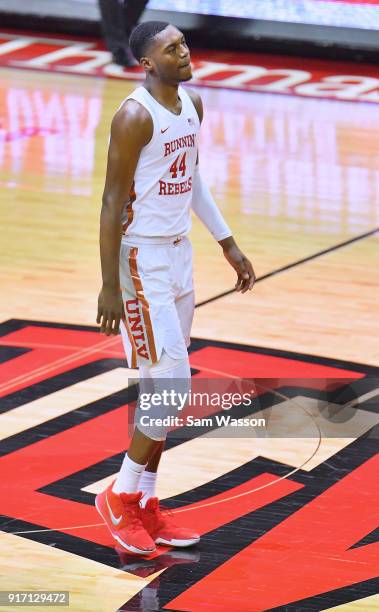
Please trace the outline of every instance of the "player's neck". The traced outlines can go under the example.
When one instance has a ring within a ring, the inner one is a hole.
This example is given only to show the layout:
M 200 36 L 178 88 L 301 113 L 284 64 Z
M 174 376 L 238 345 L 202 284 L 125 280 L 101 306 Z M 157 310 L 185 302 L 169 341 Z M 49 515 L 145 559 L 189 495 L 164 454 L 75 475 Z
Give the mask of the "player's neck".
M 178 95 L 178 84 L 172 84 L 163 83 L 159 81 L 147 78 L 145 81 L 144 86 L 148 91 L 157 101 L 168 109 L 174 112 L 180 111 L 181 104 Z

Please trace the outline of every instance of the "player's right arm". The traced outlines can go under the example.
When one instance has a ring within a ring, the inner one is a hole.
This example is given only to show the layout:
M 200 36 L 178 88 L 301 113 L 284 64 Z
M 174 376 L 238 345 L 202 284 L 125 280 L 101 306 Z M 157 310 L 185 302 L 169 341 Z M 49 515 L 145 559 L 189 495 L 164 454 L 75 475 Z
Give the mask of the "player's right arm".
M 118 333 L 120 321 L 123 316 L 123 304 L 120 286 L 119 271 L 119 256 L 122 230 L 121 219 L 122 210 L 129 197 L 139 157 L 142 149 L 151 139 L 153 132 L 153 126 L 151 117 L 147 110 L 134 100 L 128 100 L 115 115 L 112 122 L 105 185 L 103 194 L 100 221 L 100 253 L 103 285 L 99 295 L 98 304 L 97 323 L 101 324 L 101 332 L 109 335 Z

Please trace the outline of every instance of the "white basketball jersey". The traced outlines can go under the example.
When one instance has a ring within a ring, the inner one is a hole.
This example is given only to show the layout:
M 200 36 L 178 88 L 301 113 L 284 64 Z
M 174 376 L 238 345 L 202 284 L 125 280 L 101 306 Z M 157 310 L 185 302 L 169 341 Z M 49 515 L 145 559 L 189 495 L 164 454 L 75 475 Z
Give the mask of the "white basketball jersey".
M 191 226 L 190 208 L 192 197 L 192 185 L 197 156 L 198 138 L 200 123 L 196 109 L 184 88 L 178 87 L 178 94 L 182 103 L 181 113 L 177 116 L 155 100 L 142 85 L 125 99 L 134 99 L 144 106 L 151 115 L 153 123 L 153 134 L 149 143 L 142 149 L 135 173 L 129 200 L 125 204 L 122 219 L 124 236 L 152 236 L 169 237 L 188 233 Z

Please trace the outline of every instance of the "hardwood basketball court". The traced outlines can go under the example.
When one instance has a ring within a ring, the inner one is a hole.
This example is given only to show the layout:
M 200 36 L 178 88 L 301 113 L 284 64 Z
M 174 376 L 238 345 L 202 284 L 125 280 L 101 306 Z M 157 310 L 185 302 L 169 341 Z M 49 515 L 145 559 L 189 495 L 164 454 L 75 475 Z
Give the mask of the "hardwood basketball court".
M 100 287 L 98 229 L 110 120 L 121 101 L 137 84 L 131 81 L 3 68 L 1 72 L 0 137 L 2 249 L 1 254 L 2 294 L 0 356 L 2 499 L 1 540 L 3 567 L 0 590 L 69 590 L 71 611 L 166 610 L 376 610 L 379 606 L 374 579 L 378 569 L 377 518 L 377 410 L 379 357 L 377 316 L 379 199 L 379 117 L 376 104 L 201 87 L 205 110 L 200 153 L 201 168 L 242 249 L 251 257 L 258 279 L 253 292 L 242 296 L 231 291 L 235 280 L 217 245 L 195 219 L 193 233 L 197 302 L 190 359 L 195 376 L 237 378 L 353 379 L 360 425 L 348 435 L 312 436 L 237 438 L 197 437 L 169 443 L 162 462 L 158 492 L 180 520 L 191 519 L 204 536 L 195 549 L 176 551 L 161 547 L 150 559 L 137 559 L 116 551 L 92 501 L 117 471 L 128 443 L 125 406 L 131 397 L 126 380 L 137 373 L 127 368 L 120 339 L 100 337 L 95 324 L 97 295 Z M 277 388 L 271 396 L 278 420 L 297 410 L 311 419 L 313 395 L 299 383 L 288 397 Z

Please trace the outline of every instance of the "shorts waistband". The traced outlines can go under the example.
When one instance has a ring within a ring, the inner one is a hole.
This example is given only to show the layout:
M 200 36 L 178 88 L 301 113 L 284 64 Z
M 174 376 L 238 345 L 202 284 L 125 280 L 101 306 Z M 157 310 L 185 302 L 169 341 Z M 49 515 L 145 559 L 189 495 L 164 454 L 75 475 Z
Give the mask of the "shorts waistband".
M 188 237 L 185 235 L 176 235 L 178 236 L 167 237 L 133 236 L 122 236 L 122 243 L 132 246 L 145 244 L 154 245 L 159 245 L 170 244 L 174 246 L 180 243 Z

